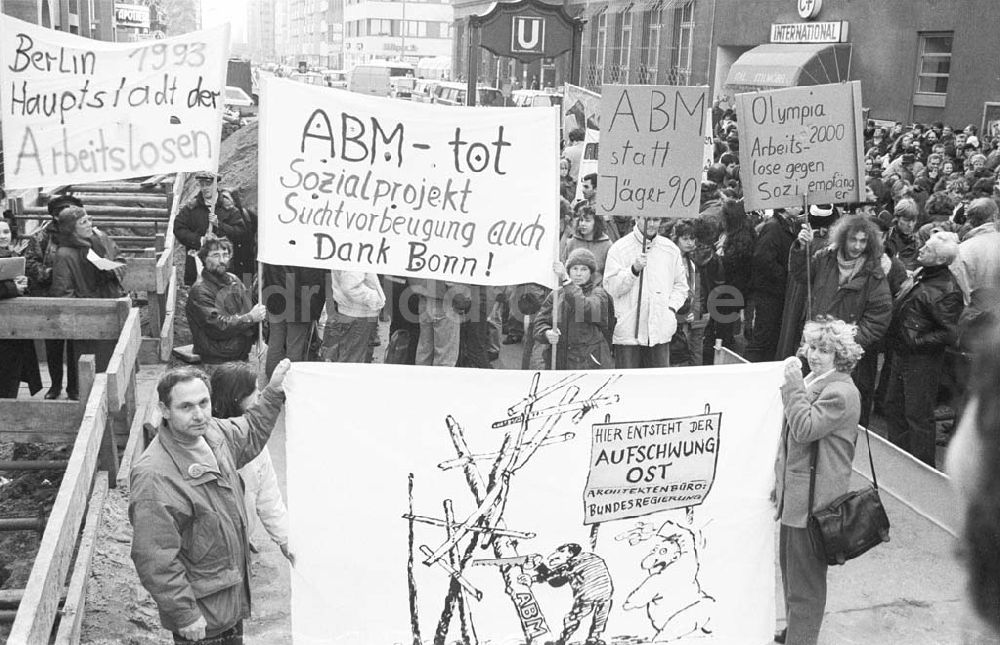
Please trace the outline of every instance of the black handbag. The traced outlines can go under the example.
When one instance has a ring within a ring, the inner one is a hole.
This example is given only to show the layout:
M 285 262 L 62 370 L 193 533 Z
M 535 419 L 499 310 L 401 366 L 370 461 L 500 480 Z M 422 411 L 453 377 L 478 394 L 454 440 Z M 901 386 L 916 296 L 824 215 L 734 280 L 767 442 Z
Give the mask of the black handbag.
M 865 427 L 873 485 L 860 490 L 851 491 L 839 497 L 825 508 L 810 514 L 807 527 L 814 551 L 829 565 L 842 565 L 847 561 L 859 556 L 883 542 L 889 542 L 889 520 L 879 497 L 877 480 L 870 448 L 870 437 Z M 809 510 L 813 508 L 816 468 L 818 453 L 818 440 L 813 443 L 810 473 Z

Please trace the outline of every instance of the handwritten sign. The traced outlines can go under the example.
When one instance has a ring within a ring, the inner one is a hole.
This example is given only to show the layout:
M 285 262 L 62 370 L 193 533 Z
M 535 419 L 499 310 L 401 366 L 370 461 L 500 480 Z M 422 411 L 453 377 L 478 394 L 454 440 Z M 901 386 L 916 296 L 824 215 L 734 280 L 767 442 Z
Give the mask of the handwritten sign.
M 601 98 L 601 144 L 599 154 L 599 172 L 598 209 L 601 214 L 638 217 L 695 217 L 698 213 L 704 137 L 705 114 L 708 106 L 707 87 L 604 85 Z
M 263 91 L 260 137 L 260 258 L 267 263 L 358 270 L 477 284 L 553 283 L 552 267 L 558 233 L 558 112 L 556 108 L 523 109 L 450 107 L 377 98 L 277 79 L 267 79 Z
M 751 209 L 780 208 L 802 205 L 804 195 L 809 203 L 847 203 L 859 201 L 864 185 L 862 155 L 861 82 L 848 83 L 790 88 L 764 92 L 737 94 L 736 105 L 741 135 L 741 170 L 747 207 Z
M 22 188 L 126 178 L 177 171 L 217 170 L 229 35 L 229 25 L 145 44 L 122 44 L 101 42 L 34 25 L 0 14 L 0 110 L 7 186 Z
M 700 415 L 664 419 L 597 424 L 593 425 L 590 470 L 584 494 L 584 523 L 589 524 L 611 520 L 638 517 L 661 511 L 701 505 L 711 489 L 714 481 L 719 451 L 719 434 L 722 414 L 706 412 Z

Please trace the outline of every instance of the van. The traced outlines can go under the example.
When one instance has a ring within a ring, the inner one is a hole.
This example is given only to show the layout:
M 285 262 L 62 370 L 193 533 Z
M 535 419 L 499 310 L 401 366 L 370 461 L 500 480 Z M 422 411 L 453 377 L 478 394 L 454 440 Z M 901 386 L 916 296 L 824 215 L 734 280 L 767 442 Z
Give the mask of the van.
M 413 64 L 397 61 L 371 61 L 356 66 L 349 75 L 348 86 L 349 91 L 376 96 L 389 97 L 393 95 L 390 79 L 400 77 L 414 77 L 414 68 Z M 412 91 L 412 84 L 409 89 Z M 404 89 L 404 93 L 409 95 Z
M 450 82 L 442 82 L 435 88 L 432 102 L 447 105 L 466 105 L 466 95 L 467 87 L 466 83 Z M 477 88 L 477 106 L 505 106 L 504 96 L 500 90 L 480 84 Z
M 539 90 L 514 90 L 512 93 L 513 104 L 518 107 L 536 107 L 561 106 L 562 102 L 562 94 L 554 92 Z
M 341 89 L 346 89 L 348 86 L 348 73 L 343 70 L 337 70 L 325 69 L 320 72 L 322 75 L 326 86 Z

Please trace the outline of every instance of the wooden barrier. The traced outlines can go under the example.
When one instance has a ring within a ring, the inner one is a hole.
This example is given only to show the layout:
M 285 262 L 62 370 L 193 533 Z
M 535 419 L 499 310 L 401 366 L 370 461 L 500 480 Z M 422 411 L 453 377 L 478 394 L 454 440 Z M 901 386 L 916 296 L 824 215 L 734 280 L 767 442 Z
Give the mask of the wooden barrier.
M 35 561 L 7 641 L 9 645 L 35 645 L 39 643 L 48 643 L 57 614 L 59 599 L 68 571 L 94 478 L 98 455 L 107 427 L 107 375 L 100 374 L 95 377 L 94 386 L 87 401 L 86 409 L 65 474 L 47 523 Z
M 111 299 L 83 298 L 44 298 L 20 297 L 0 301 L 0 339 L 75 339 L 108 340 L 117 339 L 131 307 L 129 298 Z
M 0 399 L 0 441 L 11 442 L 63 443 L 72 443 L 76 439 L 85 411 L 86 403 L 92 390 L 95 379 L 95 362 L 92 354 L 80 357 L 78 372 L 79 393 L 80 401 L 60 401 Z

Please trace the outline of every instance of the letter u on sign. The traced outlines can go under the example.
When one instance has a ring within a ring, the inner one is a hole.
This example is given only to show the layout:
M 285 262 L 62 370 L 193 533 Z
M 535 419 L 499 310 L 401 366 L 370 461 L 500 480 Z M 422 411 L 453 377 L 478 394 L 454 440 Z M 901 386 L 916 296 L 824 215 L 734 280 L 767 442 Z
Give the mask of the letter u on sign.
M 545 20 L 541 17 L 519 16 L 512 16 L 512 38 L 511 49 L 512 53 L 542 53 L 544 49 L 545 31 Z

